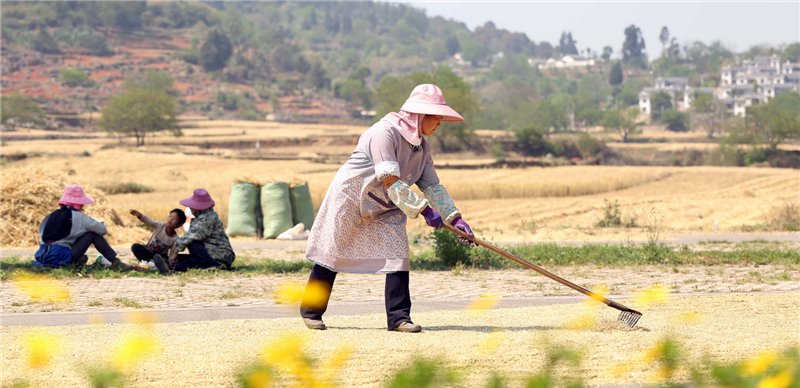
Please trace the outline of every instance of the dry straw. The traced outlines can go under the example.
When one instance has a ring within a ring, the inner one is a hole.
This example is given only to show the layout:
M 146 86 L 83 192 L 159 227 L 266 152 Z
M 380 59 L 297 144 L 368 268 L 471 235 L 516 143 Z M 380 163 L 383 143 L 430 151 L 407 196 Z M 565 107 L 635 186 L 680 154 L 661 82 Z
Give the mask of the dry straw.
M 75 182 L 70 182 L 65 174 L 49 172 L 42 169 L 35 169 L 23 172 L 8 170 L 4 171 L 0 197 L 0 218 L 3 223 L 0 234 L 0 246 L 33 246 L 38 244 L 40 223 L 48 214 L 56 209 L 64 187 Z M 102 191 L 94 187 L 82 184 L 87 195 L 95 199 L 95 203 L 85 208 L 86 214 L 105 223 L 109 233 L 107 237 L 112 244 L 142 240 L 147 237 L 147 232 L 120 217 L 116 210 L 110 207 Z

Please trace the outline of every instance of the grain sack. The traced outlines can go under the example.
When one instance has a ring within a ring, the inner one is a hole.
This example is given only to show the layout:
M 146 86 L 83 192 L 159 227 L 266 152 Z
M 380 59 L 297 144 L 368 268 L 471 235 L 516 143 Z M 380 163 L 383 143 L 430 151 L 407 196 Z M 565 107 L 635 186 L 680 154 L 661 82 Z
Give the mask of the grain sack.
M 238 182 L 233 185 L 231 192 L 228 210 L 228 223 L 226 229 L 227 236 L 258 236 L 259 228 L 260 208 L 259 204 L 260 198 L 260 193 L 258 185 L 250 182 Z
M 261 188 L 261 205 L 263 217 L 263 227 L 264 225 L 263 237 L 271 239 L 293 226 L 292 213 L 292 209 L 289 185 L 284 182 L 274 182 L 265 184 Z
M 299 184 L 293 184 L 290 189 L 293 224 L 304 223 L 306 230 L 310 230 L 314 221 L 314 214 L 312 201 L 307 181 Z

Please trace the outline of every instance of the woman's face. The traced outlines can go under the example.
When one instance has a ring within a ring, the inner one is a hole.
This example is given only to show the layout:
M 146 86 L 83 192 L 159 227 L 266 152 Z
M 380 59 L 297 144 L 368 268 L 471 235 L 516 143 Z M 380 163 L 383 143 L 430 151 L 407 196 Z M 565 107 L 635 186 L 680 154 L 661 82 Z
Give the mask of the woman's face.
M 435 131 L 438 127 L 442 119 L 442 116 L 436 115 L 424 115 L 422 122 L 422 126 L 421 131 L 423 136 L 429 136 L 433 135 Z

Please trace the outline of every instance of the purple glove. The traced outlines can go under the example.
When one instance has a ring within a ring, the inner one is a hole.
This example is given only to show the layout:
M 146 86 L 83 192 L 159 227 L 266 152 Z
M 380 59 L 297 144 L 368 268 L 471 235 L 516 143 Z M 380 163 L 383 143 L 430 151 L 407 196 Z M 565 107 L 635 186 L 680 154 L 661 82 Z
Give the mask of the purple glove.
M 472 238 L 474 238 L 474 234 L 471 229 L 469 225 L 459 216 L 453 219 L 452 224 L 454 227 L 464 232 Z M 468 239 L 463 237 L 459 237 L 459 242 L 466 244 L 471 245 L 474 243 Z
M 441 215 L 429 206 L 428 206 L 420 212 L 425 219 L 427 225 L 436 229 L 441 229 L 444 225 Z

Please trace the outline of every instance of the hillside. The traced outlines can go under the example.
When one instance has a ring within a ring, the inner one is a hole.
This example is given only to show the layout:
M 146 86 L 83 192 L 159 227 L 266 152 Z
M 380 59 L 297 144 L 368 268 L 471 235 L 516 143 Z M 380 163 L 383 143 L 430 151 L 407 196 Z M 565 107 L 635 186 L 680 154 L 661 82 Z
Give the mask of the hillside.
M 435 66 L 453 61 L 453 54 L 460 52 L 472 62 L 463 64 L 463 74 L 470 74 L 469 68 L 484 66 L 493 53 L 504 51 L 533 55 L 538 47 L 523 34 L 488 28 L 469 31 L 463 24 L 425 16 L 423 11 L 408 6 L 382 3 L 136 3 L 51 3 L 3 2 L 2 44 L 3 92 L 18 91 L 39 101 L 51 115 L 72 115 L 101 110 L 108 98 L 119 93 L 123 80 L 135 73 L 150 70 L 166 71 L 174 78 L 177 95 L 185 114 L 260 119 L 271 113 L 282 121 L 343 121 L 370 106 L 369 98 L 356 99 L 360 106 L 353 106 L 353 94 L 367 94 L 378 80 L 388 75 L 430 70 Z M 222 69 L 210 71 L 203 62 L 203 46 L 212 31 L 221 31 L 232 45 L 232 53 Z M 71 86 L 64 78 L 64 69 L 85 74 L 86 79 Z

